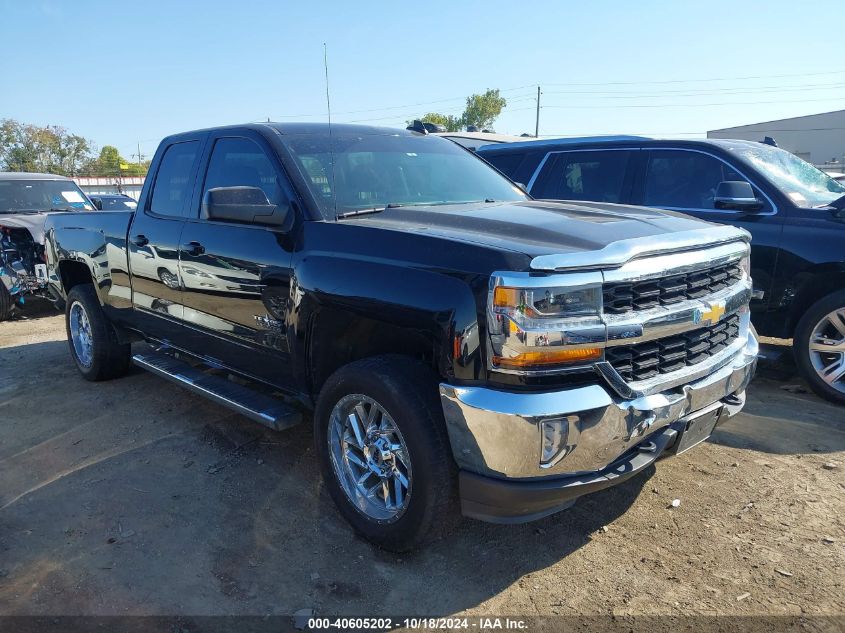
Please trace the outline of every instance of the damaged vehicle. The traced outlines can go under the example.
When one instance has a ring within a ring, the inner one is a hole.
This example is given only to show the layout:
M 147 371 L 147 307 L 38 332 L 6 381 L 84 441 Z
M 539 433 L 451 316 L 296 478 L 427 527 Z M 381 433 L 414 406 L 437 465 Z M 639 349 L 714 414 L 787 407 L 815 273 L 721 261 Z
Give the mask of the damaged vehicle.
M 44 227 L 47 217 L 52 213 L 74 211 L 89 211 L 94 209 L 93 204 L 72 180 L 62 176 L 38 173 L 2 172 L 0 176 L 0 321 L 8 319 L 15 309 L 23 307 L 28 297 L 39 296 L 55 301 L 59 298 L 49 291 L 44 251 Z
M 48 219 L 46 247 L 51 287 L 64 297 L 70 355 L 84 379 L 97 381 L 120 377 L 134 364 L 278 431 L 310 418 L 314 425 L 315 451 L 301 445 L 302 456 L 319 461 L 325 487 L 341 513 L 362 536 L 387 549 L 404 551 L 448 525 L 451 512 L 498 523 L 530 521 L 569 507 L 577 498 L 618 484 L 650 467 L 659 457 L 682 453 L 708 438 L 716 426 L 742 409 L 759 348 L 750 323 L 749 233 L 738 228 L 711 224 L 676 213 L 614 204 L 536 201 L 465 148 L 426 132 L 348 125 L 262 123 L 187 132 L 161 141 L 135 211 L 57 214 Z

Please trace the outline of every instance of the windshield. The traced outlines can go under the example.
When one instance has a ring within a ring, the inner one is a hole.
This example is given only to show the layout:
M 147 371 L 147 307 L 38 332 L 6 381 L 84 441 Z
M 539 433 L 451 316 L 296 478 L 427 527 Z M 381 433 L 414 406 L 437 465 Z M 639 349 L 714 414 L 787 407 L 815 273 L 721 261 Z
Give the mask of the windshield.
M 40 212 L 56 209 L 72 211 L 77 210 L 93 210 L 92 205 L 73 181 L 67 180 L 0 180 L 0 213 L 6 214 L 13 213 Z
M 283 138 L 295 157 L 304 176 L 325 217 L 334 218 L 336 214 L 390 206 L 421 206 L 493 201 L 514 201 L 527 199 L 521 190 L 482 161 L 450 141 L 435 136 L 379 135 L 359 135 L 341 134 L 330 137 L 313 135 L 291 135 Z
M 813 207 L 824 206 L 845 195 L 845 185 L 836 181 L 826 174 L 788 151 L 760 143 L 758 147 L 740 147 L 735 150 L 739 156 L 763 173 L 774 185 L 798 206 Z

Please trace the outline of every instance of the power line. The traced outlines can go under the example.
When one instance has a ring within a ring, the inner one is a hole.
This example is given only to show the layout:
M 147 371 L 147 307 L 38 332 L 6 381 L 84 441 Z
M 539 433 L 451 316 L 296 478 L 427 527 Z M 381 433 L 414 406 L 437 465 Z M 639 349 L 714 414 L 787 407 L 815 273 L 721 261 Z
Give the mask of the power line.
M 335 112 L 334 115 L 353 114 L 361 114 L 365 113 L 424 106 L 453 102 L 457 101 L 466 102 L 467 96 L 461 97 L 453 97 L 430 101 L 407 104 L 366 109 L 340 112 Z M 297 114 L 295 115 L 281 115 L 276 118 L 294 118 L 314 116 L 323 116 L 318 114 Z M 522 86 L 502 89 L 498 89 L 500 93 L 505 92 L 510 92 L 527 88 L 532 87 L 532 85 Z M 518 95 L 512 99 L 516 99 L 521 96 Z
M 613 105 L 588 104 L 580 105 L 546 105 L 542 108 L 569 109 L 606 109 L 629 108 L 665 108 L 669 107 L 686 108 L 693 108 L 717 106 L 755 105 L 793 103 L 801 103 L 827 101 L 841 101 L 845 98 L 841 97 L 826 97 L 828 98 L 767 101 L 741 102 L 726 102 L 686 104 L 635 104 Z
M 571 82 L 563 83 L 555 83 L 539 82 L 540 85 L 577 87 L 623 85 L 658 85 L 692 83 L 739 80 L 784 78 L 789 77 L 809 77 L 845 74 L 844 70 L 810 73 L 802 73 L 732 77 L 645 81 L 578 83 Z M 429 106 L 457 102 L 465 102 L 467 97 L 452 97 L 422 102 L 336 112 L 335 115 L 348 115 L 363 114 Z M 500 93 L 512 92 L 531 88 L 532 92 L 508 98 L 508 102 L 513 103 L 537 99 L 533 89 L 539 84 L 535 83 L 499 89 Z M 323 116 L 322 112 L 278 115 L 275 119 L 310 118 Z M 715 90 L 756 92 L 752 87 L 744 86 L 732 88 L 714 89 Z M 358 120 L 360 121 L 397 119 L 402 118 L 398 115 L 394 117 L 384 117 Z M 544 91 L 545 94 L 571 94 L 575 91 Z M 801 86 L 789 86 L 785 91 L 804 88 Z M 777 86 L 763 86 L 758 90 L 767 90 Z M 805 87 L 820 86 L 823 84 L 810 84 Z M 598 90 L 612 96 L 613 92 Z M 592 91 L 584 91 L 583 94 L 590 94 Z M 509 112 L 515 111 L 510 108 Z M 835 86 L 840 84 L 831 84 Z
M 694 83 L 724 81 L 733 81 L 757 79 L 782 78 L 793 77 L 806 77 L 839 74 L 845 73 L 842 69 L 834 71 L 830 71 L 811 73 L 799 73 L 772 75 L 760 75 L 736 77 L 707 78 L 691 79 L 664 80 L 644 81 L 619 81 L 613 82 L 607 81 L 588 83 L 576 83 L 572 82 L 562 83 L 543 83 L 543 85 L 553 86 L 557 85 L 562 86 L 594 86 L 617 85 L 656 85 L 686 83 Z
M 816 91 L 828 89 L 837 89 L 845 87 L 845 83 L 830 83 L 826 84 L 809 84 L 798 86 L 777 87 L 773 86 L 764 86 L 757 88 L 729 88 L 693 91 L 685 90 L 656 90 L 645 93 L 640 92 L 635 94 L 618 91 L 544 91 L 544 94 L 595 95 L 605 98 L 633 99 L 640 98 L 656 98 L 668 95 L 680 97 L 693 96 L 722 95 L 762 93 L 772 93 L 804 91 Z

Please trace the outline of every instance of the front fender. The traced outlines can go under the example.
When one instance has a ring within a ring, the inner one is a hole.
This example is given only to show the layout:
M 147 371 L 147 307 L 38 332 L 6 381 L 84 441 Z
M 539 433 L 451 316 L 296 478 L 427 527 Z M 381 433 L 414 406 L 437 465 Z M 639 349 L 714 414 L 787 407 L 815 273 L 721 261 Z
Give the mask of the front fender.
M 405 353 L 419 348 L 419 340 L 430 343 L 432 365 L 441 377 L 459 381 L 476 380 L 483 366 L 479 343 L 477 307 L 472 287 L 479 283 L 486 287 L 487 280 L 473 275 L 464 277 L 430 269 L 411 267 L 404 263 L 345 258 L 328 254 L 307 256 L 296 265 L 292 288 L 293 304 L 291 318 L 297 356 L 307 358 L 316 339 L 343 336 L 343 332 L 326 330 L 324 326 L 308 327 L 325 316 L 335 330 L 342 327 L 346 333 L 354 332 L 372 339 L 367 341 L 344 341 L 340 343 L 350 348 L 379 350 L 379 336 L 390 337 L 392 353 Z M 367 322 L 368 328 L 353 327 Z

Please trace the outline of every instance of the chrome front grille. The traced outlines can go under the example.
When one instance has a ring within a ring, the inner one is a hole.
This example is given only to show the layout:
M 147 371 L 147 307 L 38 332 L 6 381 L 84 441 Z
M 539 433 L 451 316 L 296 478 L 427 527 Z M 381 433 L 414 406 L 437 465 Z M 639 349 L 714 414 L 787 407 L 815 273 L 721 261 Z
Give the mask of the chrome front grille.
M 627 282 L 627 281 L 607 283 L 603 285 L 603 308 L 605 313 L 616 315 L 678 303 L 684 301 L 702 298 L 720 291 L 732 285 L 742 278 L 742 271 L 738 260 L 712 267 L 650 280 Z
M 738 338 L 740 326 L 739 314 L 734 313 L 715 325 L 695 329 L 676 335 L 637 344 L 612 346 L 607 348 L 605 354 L 606 361 L 610 363 L 626 382 L 637 382 L 651 378 L 661 374 L 668 374 L 699 363 L 717 354 Z

